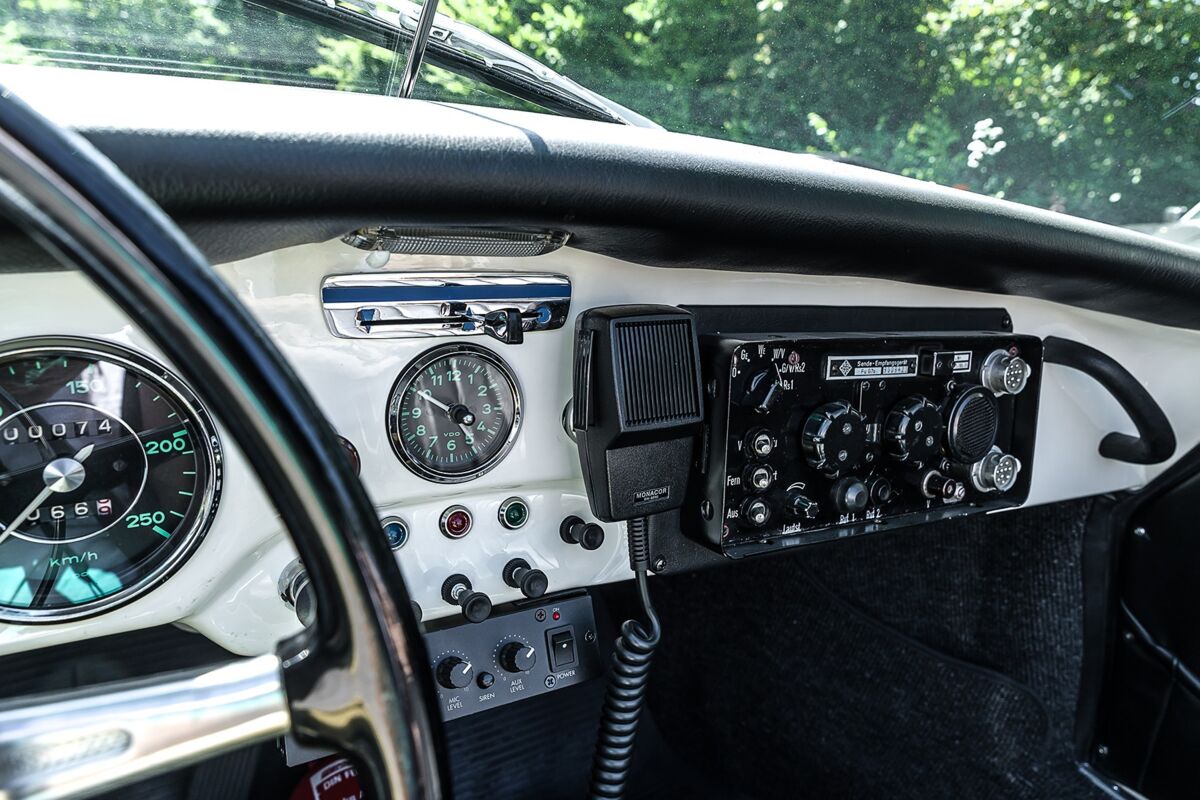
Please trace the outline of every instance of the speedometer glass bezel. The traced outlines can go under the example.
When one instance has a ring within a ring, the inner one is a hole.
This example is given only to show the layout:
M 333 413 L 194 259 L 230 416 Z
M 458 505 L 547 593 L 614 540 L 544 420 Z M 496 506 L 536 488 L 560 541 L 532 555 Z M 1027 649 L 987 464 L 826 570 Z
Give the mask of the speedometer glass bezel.
M 123 370 L 121 380 L 136 376 L 138 387 L 148 383 L 184 421 L 178 423 L 190 431 L 191 451 L 195 456 L 194 494 L 200 497 L 190 502 L 179 524 L 162 543 L 146 549 L 134 566 L 136 578 L 95 599 L 52 608 L 38 608 L 0 603 L 0 623 L 43 624 L 75 621 L 102 614 L 129 603 L 161 585 L 190 558 L 210 528 L 221 495 L 223 455 L 216 429 L 207 411 L 189 387 L 181 379 L 154 359 L 119 344 L 82 337 L 39 337 L 0 342 L 0 364 L 11 364 L 44 355 L 112 365 Z M 55 393 L 41 405 L 84 406 L 120 422 L 142 446 L 145 468 L 137 494 L 125 510 L 136 509 L 152 468 L 145 442 L 129 427 L 123 416 L 109 413 L 91 403 L 57 399 Z M 114 512 L 114 522 L 78 538 L 92 540 L 118 526 L 125 515 Z M 24 407 L 0 414 L 0 428 L 29 409 Z M 10 536 L 30 543 L 39 539 L 16 530 Z M 0 541 L 0 566 L 4 566 L 4 543 Z
M 510 366 L 497 354 L 488 348 L 468 343 L 451 343 L 426 350 L 407 365 L 395 381 L 388 396 L 386 427 L 389 441 L 396 456 L 408 470 L 419 477 L 432 482 L 447 484 L 462 483 L 476 479 L 492 470 L 503 461 L 516 443 L 522 424 L 522 397 L 521 388 Z M 478 464 L 462 470 L 440 468 L 431 463 L 429 458 L 418 453 L 406 442 L 401 429 L 401 422 L 405 401 L 416 380 L 432 365 L 444 359 L 459 356 L 485 362 L 505 383 L 512 398 L 512 408 L 505 414 L 504 421 L 508 428 L 499 445 Z

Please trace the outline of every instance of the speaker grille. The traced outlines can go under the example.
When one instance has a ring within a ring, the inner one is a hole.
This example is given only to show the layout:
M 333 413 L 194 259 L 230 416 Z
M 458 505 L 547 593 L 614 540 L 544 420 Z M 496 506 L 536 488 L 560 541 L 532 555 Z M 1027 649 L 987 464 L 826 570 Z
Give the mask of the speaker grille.
M 957 397 L 952 406 L 947 428 L 949 450 L 956 460 L 967 463 L 973 463 L 988 453 L 994 443 L 998 428 L 999 414 L 996 401 L 990 392 L 980 387 L 973 387 Z
M 701 402 L 698 376 L 699 368 L 690 318 L 617 322 L 614 326 L 614 365 L 620 388 L 620 408 L 624 427 L 652 427 L 665 424 L 680 424 L 701 420 Z

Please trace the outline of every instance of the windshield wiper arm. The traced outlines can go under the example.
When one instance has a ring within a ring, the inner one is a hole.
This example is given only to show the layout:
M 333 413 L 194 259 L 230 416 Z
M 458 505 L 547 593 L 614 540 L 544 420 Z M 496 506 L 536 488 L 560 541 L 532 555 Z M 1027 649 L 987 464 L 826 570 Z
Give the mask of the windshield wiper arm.
M 518 98 L 565 116 L 646 127 L 659 127 L 648 119 L 584 87 L 498 39 L 472 26 L 437 13 L 430 30 L 423 58 L 441 67 L 472 78 Z M 388 5 L 398 11 L 385 10 L 371 0 L 247 0 L 262 7 L 315 22 L 322 26 L 398 53 L 403 44 L 411 45 L 417 33 L 421 6 L 408 0 L 391 0 Z

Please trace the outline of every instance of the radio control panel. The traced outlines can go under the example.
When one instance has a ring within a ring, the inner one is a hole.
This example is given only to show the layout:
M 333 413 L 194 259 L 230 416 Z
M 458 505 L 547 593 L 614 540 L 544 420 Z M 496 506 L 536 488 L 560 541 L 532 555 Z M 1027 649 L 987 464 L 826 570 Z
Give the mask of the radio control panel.
M 940 334 L 810 334 L 802 338 L 709 335 L 701 340 L 706 368 L 708 425 L 694 489 L 701 494 L 688 507 L 705 542 L 731 556 L 892 528 L 950 516 L 1019 505 L 1029 494 L 1043 350 L 1039 338 L 1008 333 Z

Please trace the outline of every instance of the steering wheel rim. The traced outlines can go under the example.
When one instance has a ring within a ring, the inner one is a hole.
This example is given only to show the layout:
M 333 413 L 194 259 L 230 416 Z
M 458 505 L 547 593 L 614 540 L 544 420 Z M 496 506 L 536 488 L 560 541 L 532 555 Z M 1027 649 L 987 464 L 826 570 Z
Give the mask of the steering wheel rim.
M 293 734 L 303 741 L 326 744 L 359 757 L 371 796 L 403 799 L 440 797 L 450 784 L 425 649 L 398 566 L 381 533 L 375 510 L 315 402 L 261 328 L 174 223 L 105 157 L 77 133 L 61 129 L 0 86 L 0 200 L 36 239 L 87 274 L 151 339 L 193 387 L 203 387 L 206 403 L 240 446 L 274 504 L 307 569 L 320 610 L 314 625 L 279 646 Z

